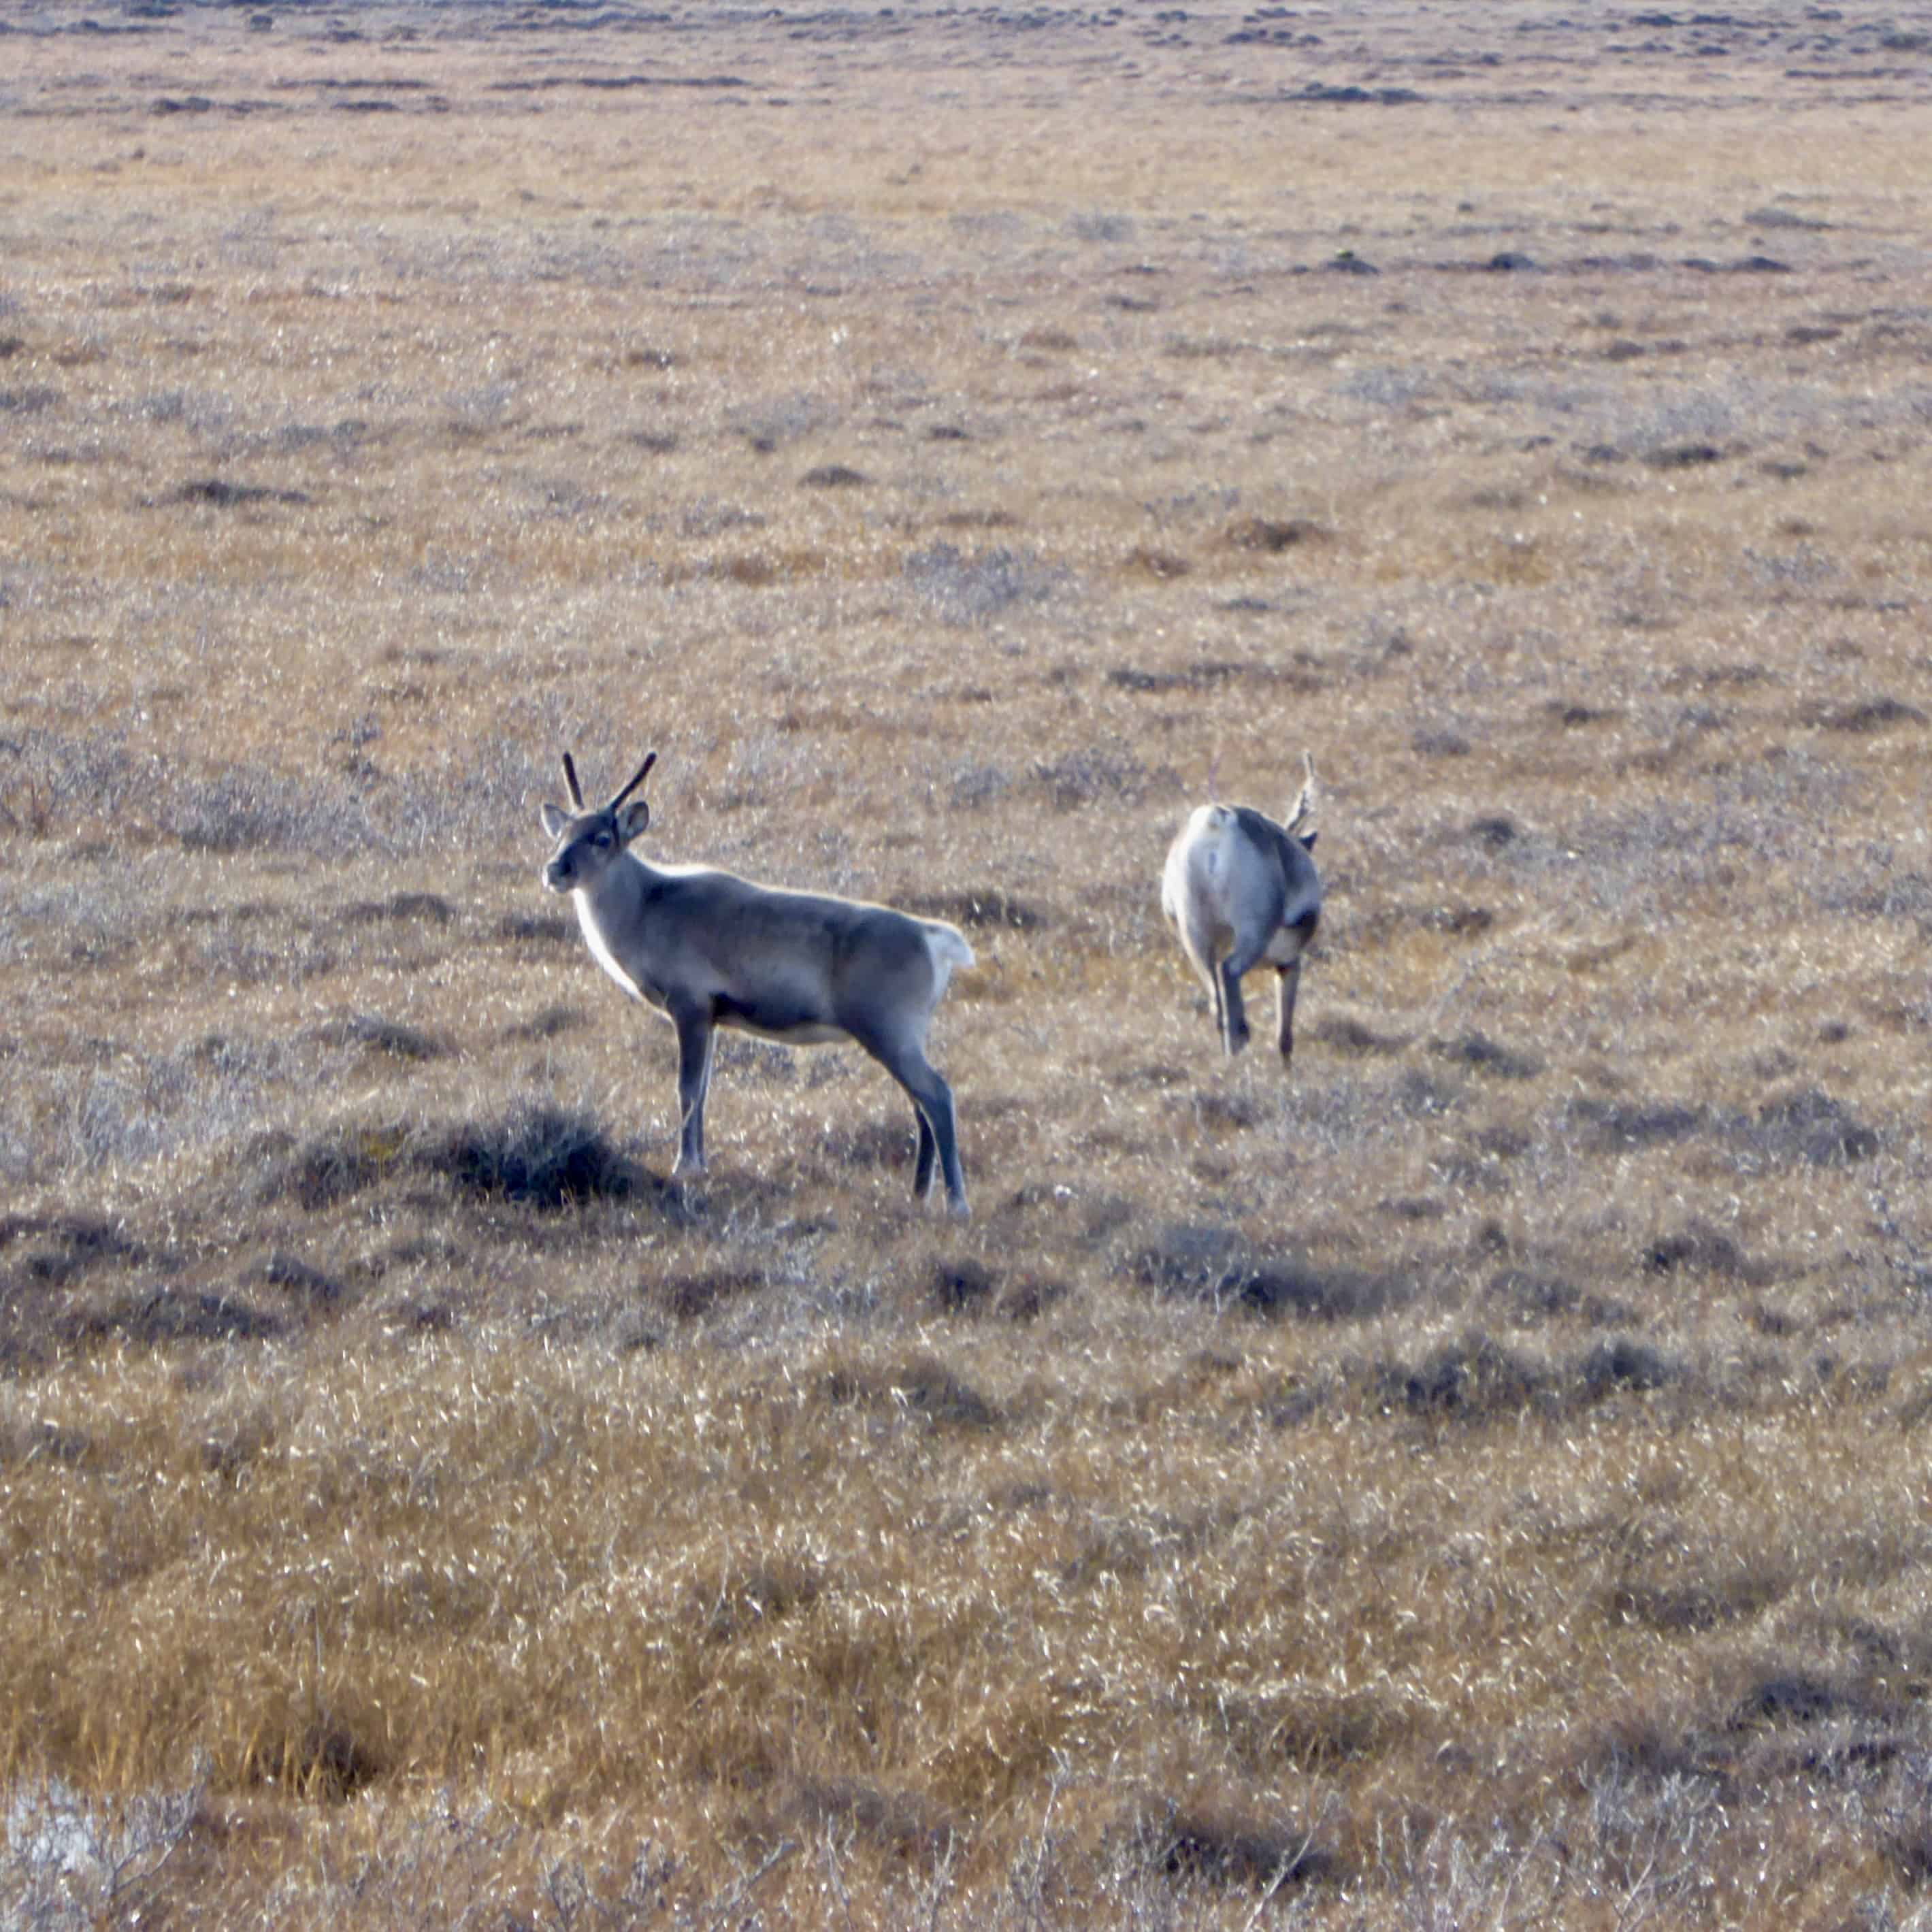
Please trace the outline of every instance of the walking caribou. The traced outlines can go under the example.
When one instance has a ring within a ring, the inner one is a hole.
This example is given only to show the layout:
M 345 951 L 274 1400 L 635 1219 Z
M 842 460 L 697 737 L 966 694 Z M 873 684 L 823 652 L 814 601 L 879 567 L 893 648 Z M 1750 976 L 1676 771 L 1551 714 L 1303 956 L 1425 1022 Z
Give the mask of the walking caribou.
M 1322 886 L 1311 854 L 1315 841 L 1316 783 L 1312 758 L 1304 754 L 1306 780 L 1284 825 L 1247 806 L 1208 804 L 1195 809 L 1169 848 L 1162 874 L 1162 904 L 1188 958 L 1209 991 L 1217 1028 L 1228 1056 L 1238 1055 L 1250 1038 L 1240 982 L 1247 971 L 1263 963 L 1274 965 L 1278 974 L 1278 1048 L 1285 1064 L 1292 1057 L 1294 1017 L 1302 956 L 1318 927 Z

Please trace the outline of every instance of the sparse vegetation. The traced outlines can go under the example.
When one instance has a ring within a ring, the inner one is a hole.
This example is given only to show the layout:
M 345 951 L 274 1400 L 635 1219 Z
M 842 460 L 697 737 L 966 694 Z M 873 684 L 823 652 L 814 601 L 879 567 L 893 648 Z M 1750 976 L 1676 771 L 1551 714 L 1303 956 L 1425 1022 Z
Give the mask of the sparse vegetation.
M 1924 23 L 1857 4 L 1769 16 L 1456 10 L 764 12 L 523 8 L 224 8 L 142 2 L 0 20 L 0 1924 L 911 1929 L 1922 1925 L 1932 1862 L 1932 1561 L 1920 1459 L 1932 1414 L 1928 586 Z M 706 1180 L 674 1188 L 670 1030 L 615 1000 L 536 874 L 560 746 L 605 770 L 659 748 L 652 851 L 898 904 L 969 927 L 977 954 L 939 1022 L 980 1219 L 944 1226 L 904 1198 L 912 1130 L 861 1056 L 724 1042 Z M 1294 1068 L 1220 1060 L 1154 884 L 1168 838 L 1209 788 L 1280 813 L 1310 748 L 1323 776 L 1324 923 Z

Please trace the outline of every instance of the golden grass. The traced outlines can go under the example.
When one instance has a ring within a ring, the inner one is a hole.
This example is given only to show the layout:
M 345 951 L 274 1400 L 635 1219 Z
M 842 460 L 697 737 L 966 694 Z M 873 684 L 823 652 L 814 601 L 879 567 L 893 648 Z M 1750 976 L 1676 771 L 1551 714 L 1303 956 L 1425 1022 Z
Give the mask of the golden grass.
M 677 16 L 676 30 L 362 8 L 353 43 L 302 14 L 178 13 L 122 34 L 16 32 L 0 146 L 0 1159 L 1 1911 L 30 1922 L 940 1925 L 1905 1923 L 1925 1882 L 1928 1213 L 1924 442 L 1924 50 L 1888 16 L 1648 30 L 1499 5 L 1331 16 Z M 595 788 L 657 746 L 652 849 L 958 917 L 980 954 L 940 1016 L 977 1218 L 943 1226 L 908 1199 L 913 1133 L 891 1084 L 857 1057 L 740 1045 L 720 1056 L 705 1184 L 675 1191 L 670 1035 L 619 1005 L 535 875 L 563 745 Z M 1309 748 L 1322 772 L 1326 913 L 1289 1076 L 1262 1047 L 1227 1066 L 1154 902 L 1163 841 L 1208 790 L 1283 808 Z M 1308 82 L 1413 88 L 1415 102 L 1310 102 Z

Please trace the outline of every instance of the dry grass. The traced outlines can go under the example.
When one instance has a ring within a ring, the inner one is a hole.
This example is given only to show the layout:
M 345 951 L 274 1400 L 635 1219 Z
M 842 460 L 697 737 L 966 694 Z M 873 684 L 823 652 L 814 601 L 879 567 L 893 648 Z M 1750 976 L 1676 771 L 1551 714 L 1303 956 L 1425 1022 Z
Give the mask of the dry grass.
M 1905 1925 L 1932 1881 L 1932 1558 L 1921 1456 L 1932 1402 L 1927 718 L 1928 245 L 1921 193 L 1932 33 L 1876 10 L 1556 22 L 1524 10 L 656 15 L 454 8 L 10 10 L 0 110 L 0 1918 L 9 1924 L 991 1926 Z M 956 918 L 981 956 L 941 1014 L 978 1218 L 963 1231 L 914 1211 L 910 1119 L 857 1057 L 740 1043 L 721 1053 L 706 1184 L 675 1190 L 670 1036 L 621 1008 L 535 877 L 560 745 L 597 784 L 658 747 L 653 847 Z M 1261 1048 L 1227 1066 L 1154 902 L 1163 841 L 1207 790 L 1282 807 L 1307 746 L 1323 773 L 1328 911 L 1292 1078 Z

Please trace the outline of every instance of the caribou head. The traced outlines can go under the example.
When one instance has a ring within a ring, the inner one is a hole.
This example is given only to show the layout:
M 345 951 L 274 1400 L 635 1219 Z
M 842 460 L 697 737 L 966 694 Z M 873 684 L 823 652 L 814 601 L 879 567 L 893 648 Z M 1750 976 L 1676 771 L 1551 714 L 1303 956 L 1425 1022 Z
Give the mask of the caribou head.
M 590 884 L 624 848 L 646 830 L 650 817 L 649 805 L 641 796 L 626 806 L 626 802 L 642 783 L 656 760 L 656 752 L 650 753 L 628 782 L 599 808 L 586 806 L 572 758 L 566 751 L 562 759 L 572 810 L 568 812 L 547 801 L 540 809 L 545 832 L 556 842 L 543 872 L 543 882 L 552 892 L 566 893 Z

